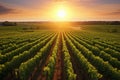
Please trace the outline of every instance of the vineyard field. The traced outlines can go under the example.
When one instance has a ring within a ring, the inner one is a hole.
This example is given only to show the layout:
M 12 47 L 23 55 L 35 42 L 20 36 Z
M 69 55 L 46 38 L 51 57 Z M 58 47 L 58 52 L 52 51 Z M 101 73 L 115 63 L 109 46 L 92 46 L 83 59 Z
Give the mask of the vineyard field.
M 71 29 L 59 27 L 60 28 L 55 28 L 54 30 L 41 27 L 38 27 L 38 24 L 34 25 L 27 25 L 26 27 L 27 22 L 25 25 L 21 24 L 18 26 L 0 26 L 0 80 L 120 80 L 120 25 L 81 25 L 74 27 L 71 28 Z

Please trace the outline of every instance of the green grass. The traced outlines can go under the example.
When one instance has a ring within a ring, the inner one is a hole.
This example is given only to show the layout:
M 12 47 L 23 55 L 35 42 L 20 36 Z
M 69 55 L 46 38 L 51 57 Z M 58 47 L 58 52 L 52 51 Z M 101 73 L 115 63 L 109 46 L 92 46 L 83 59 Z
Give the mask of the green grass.
M 120 25 L 79 25 L 76 27 L 80 27 L 81 28 L 81 32 L 82 30 L 84 35 L 85 33 L 87 37 L 92 36 L 94 37 L 92 38 L 98 38 L 103 39 L 107 40 L 106 39 L 115 41 L 119 42 L 120 38 L 119 36 L 120 34 Z M 0 26 L 0 37 L 6 37 L 4 36 L 8 37 L 6 36 L 10 37 L 16 35 L 21 35 L 22 32 L 22 35 L 28 33 L 39 31 L 44 30 L 54 30 L 52 29 L 57 27 L 53 24 L 54 25 L 52 25 L 45 23 L 47 24 L 43 23 L 45 24 L 35 23 L 18 23 L 18 25 L 16 26 Z M 112 30 L 117 30 L 114 32 L 112 32 Z M 67 24 L 66 26 L 68 26 Z M 73 24 L 72 26 L 74 26 Z

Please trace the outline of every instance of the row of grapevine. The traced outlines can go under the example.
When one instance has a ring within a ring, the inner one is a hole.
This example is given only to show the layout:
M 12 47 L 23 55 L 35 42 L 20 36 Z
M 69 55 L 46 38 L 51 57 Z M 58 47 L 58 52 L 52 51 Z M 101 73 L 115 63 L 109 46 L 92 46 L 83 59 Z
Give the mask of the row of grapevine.
M 11 60 L 15 55 L 18 55 L 24 51 L 29 49 L 33 46 L 37 44 L 41 41 L 47 38 L 49 36 L 46 36 L 42 37 L 39 39 L 31 43 L 29 43 L 19 48 L 17 48 L 17 49 L 12 51 L 8 53 L 5 54 L 7 55 L 0 55 L 0 63 L 2 64 L 6 62 Z M 51 35 L 51 37 L 52 37 L 52 36 Z
M 120 57 L 120 53 L 119 52 L 114 50 L 115 49 L 105 48 L 106 47 L 99 45 L 101 44 L 93 43 L 95 41 L 91 41 L 86 39 L 81 39 L 81 38 L 77 36 L 75 37 L 78 37 L 80 42 L 81 42 L 80 40 L 82 40 L 82 42 L 81 44 L 86 45 L 87 44 L 86 48 L 87 47 L 89 47 L 88 44 L 93 45 L 99 48 L 99 49 L 104 51 L 105 52 L 109 54 L 113 57 L 117 58 L 119 61 L 120 59 L 119 55 Z M 84 42 L 83 43 L 83 41 L 84 41 Z M 86 42 L 86 43 L 85 44 L 85 42 Z M 95 44 L 96 45 L 94 45 L 94 44 Z
M 102 41 L 100 42 L 105 43 L 112 46 L 116 46 L 115 47 L 120 49 L 120 44 L 116 43 L 118 42 L 112 42 Z
M 66 76 L 66 80 L 76 80 L 76 74 L 74 72 L 71 61 L 70 60 L 71 57 L 67 48 L 66 43 L 62 34 L 62 45 L 63 43 L 62 51 L 64 59 L 64 72 Z
M 91 64 L 95 66 L 98 71 L 105 76 L 110 78 L 111 79 L 119 80 L 120 78 L 120 71 L 115 68 L 112 67 L 109 63 L 104 61 L 104 60 L 97 56 L 97 57 L 90 51 L 85 47 L 84 46 L 79 44 L 80 43 L 76 41 L 72 38 L 70 38 L 75 45 L 83 54 L 91 63 Z
M 81 36 L 81 37 L 86 39 L 84 39 L 85 41 L 88 40 L 90 41 L 94 44 L 98 44 L 106 48 L 108 48 L 118 51 L 120 51 L 120 48 L 118 46 L 117 48 L 115 44 L 114 46 L 109 44 L 108 43 L 108 39 L 106 40 L 99 40 L 100 38 L 94 38 L 95 36 L 92 36 L 95 34 L 91 32 L 87 33 L 89 32 L 84 33 L 86 32 L 81 33 L 83 34 L 78 33 L 75 35 Z M 100 35 L 99 36 L 103 37 L 102 38 L 106 38 L 108 36 L 104 37 L 101 36 L 103 34 L 97 34 L 96 32 L 96 36 Z M 74 34 L 73 32 L 72 34 Z M 87 35 L 86 36 L 86 34 L 87 34 Z M 91 34 L 92 34 L 92 35 L 91 36 Z M 89 36 L 88 37 L 88 35 L 89 35 Z M 111 34 L 111 36 L 112 36 L 112 35 Z M 84 38 L 84 36 L 85 36 L 85 37 Z M 104 41 L 104 42 L 103 43 L 103 41 Z M 117 43 L 117 42 L 116 41 L 116 43 Z
M 4 54 L 16 49 L 25 45 L 29 43 L 28 42 L 24 42 L 18 45 L 14 44 L 11 44 L 13 45 L 9 47 L 3 50 L 2 50 L 1 54 L 4 55 Z
M 108 61 L 112 66 L 120 70 L 120 61 L 117 60 L 119 59 L 114 58 L 113 59 L 110 55 L 103 51 L 101 51 L 98 56 L 102 58 L 104 61 Z
M 120 52 L 118 52 L 114 50 L 109 48 L 105 48 L 104 50 L 105 52 L 110 54 L 112 56 L 116 58 L 120 61 Z
M 108 44 L 97 41 L 93 41 L 93 42 L 105 47 L 106 48 L 110 48 L 117 51 L 120 51 L 120 48 L 114 47 L 112 45 L 108 45 Z
M 22 46 L 23 46 L 25 45 L 21 45 L 21 43 L 19 44 L 15 44 L 15 42 L 12 46 L 5 48 L 7 49 L 2 50 L 2 52 L 1 52 L 3 55 L 9 53 L 9 52 L 14 50 Z M 23 41 L 22 44 L 28 42 L 30 43 L 36 40 L 38 40 L 43 37 L 47 35 L 48 34 L 44 34 L 42 35 L 38 38 L 34 37 L 36 38 L 32 40 L 27 40 Z
M 97 80 L 101 78 L 103 76 L 99 73 L 98 73 L 97 69 L 88 62 L 88 61 L 83 55 L 74 45 L 69 38 L 65 35 L 65 40 L 66 38 L 67 43 L 69 46 L 71 50 L 74 54 L 74 56 L 77 60 L 78 62 L 84 70 L 88 75 L 90 79 L 91 80 Z
M 44 47 L 40 49 L 38 53 L 32 58 L 27 61 L 22 63 L 19 68 L 19 76 L 21 80 L 27 80 L 30 75 L 36 66 L 38 66 L 38 65 L 42 59 L 44 59 L 45 56 L 47 56 L 49 50 L 52 45 L 53 41 L 55 40 L 56 36 L 52 37 L 52 38 Z
M 106 53 L 109 53 L 110 55 L 118 59 L 118 60 L 120 60 L 120 57 L 119 56 L 120 56 L 120 52 L 110 48 L 110 47 L 104 47 L 104 45 L 99 45 L 103 43 L 99 42 L 95 40 L 87 40 L 87 39 L 82 39 L 80 37 L 77 36 L 78 38 L 88 43 L 88 44 L 93 45 L 99 48 L 101 50 L 105 51 Z M 92 43 L 92 44 L 89 43 Z M 96 42 L 96 43 L 95 42 Z M 97 42 L 98 42 L 98 43 Z M 104 42 L 105 43 L 105 42 Z M 107 43 L 107 42 L 106 43 Z M 107 45 L 107 44 L 106 45 Z M 112 46 L 113 46 L 113 45 Z
M 92 51 L 94 55 L 101 57 L 104 61 L 108 61 L 112 66 L 117 68 L 120 69 L 120 61 L 118 59 L 114 58 L 109 54 L 105 53 L 104 51 L 100 51 L 98 48 L 88 44 L 81 40 L 76 37 L 72 37 L 81 44 L 82 44 L 81 47 L 83 45 L 87 48 Z
M 86 38 L 85 39 L 81 38 L 81 36 L 77 36 L 78 35 L 70 34 L 73 35 L 79 38 L 80 40 L 85 41 L 87 43 L 91 45 L 95 45 L 96 46 L 96 43 L 98 47 L 100 47 L 100 49 L 104 50 L 105 49 L 107 48 L 110 49 L 108 51 L 110 50 L 110 52 L 113 51 L 115 54 L 119 56 L 120 54 L 119 51 L 116 51 L 117 50 L 111 49 L 110 47 L 107 47 L 107 44 L 106 44 L 106 47 L 103 45 L 105 42 L 104 43 L 101 43 L 101 42 L 93 39 L 92 40 L 87 40 Z M 100 45 L 100 44 L 102 44 Z M 113 47 L 112 45 L 111 45 Z M 106 42 L 107 43 L 107 42 Z M 115 47 L 114 47 L 115 48 Z
M 52 54 L 49 59 L 47 65 L 44 67 L 43 72 L 46 77 L 46 80 L 52 80 L 55 68 L 56 60 L 57 59 L 58 47 L 60 35 L 58 33 L 58 37 L 57 38 L 56 43 L 53 49 Z
M 33 38 L 33 40 L 30 39 L 27 39 L 27 40 L 26 39 L 22 41 L 22 42 L 20 41 L 20 43 L 17 44 L 15 41 L 14 43 L 8 43 L 8 45 L 4 45 L 7 46 L 6 48 L 2 49 L 2 52 L 1 53 L 3 55 L 24 45 L 22 45 L 23 43 L 29 42 L 29 43 L 34 41 L 40 38 L 36 38 L 37 37 Z M 20 39 L 21 40 L 21 39 Z M 17 41 L 17 40 L 16 41 Z M 19 40 L 18 41 L 19 41 Z
M 40 37 L 36 37 L 38 36 L 38 34 L 33 34 L 35 33 L 27 34 L 29 33 L 23 35 L 23 33 L 21 36 L 21 34 L 17 36 L 13 36 L 13 34 L 11 37 L 5 38 L 1 38 L 0 41 L 0 49 L 4 50 L 5 49 L 13 45 L 14 44 L 19 44 L 27 41 L 31 41 Z M 44 35 L 43 34 L 43 33 L 39 33 L 39 35 Z
M 37 54 L 35 53 L 41 48 L 50 40 L 52 36 L 49 36 L 49 37 L 38 43 L 30 48 L 28 51 L 24 50 L 24 52 L 19 54 L 19 55 L 12 57 L 14 58 L 10 61 L 5 63 L 6 64 L 1 64 L 0 67 L 0 79 L 5 77 L 8 73 L 12 72 L 15 68 L 19 67 L 19 65 L 23 62 L 27 60 Z

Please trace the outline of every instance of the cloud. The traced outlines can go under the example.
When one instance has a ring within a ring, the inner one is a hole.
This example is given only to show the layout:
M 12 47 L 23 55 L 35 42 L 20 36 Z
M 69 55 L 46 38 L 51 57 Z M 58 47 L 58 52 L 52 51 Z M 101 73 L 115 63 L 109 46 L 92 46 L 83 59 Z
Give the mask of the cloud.
M 120 9 L 109 13 L 106 14 L 110 15 L 120 15 Z
M 0 14 L 1 14 L 5 15 L 3 14 L 13 13 L 14 11 L 14 9 L 6 7 L 7 6 L 0 5 Z

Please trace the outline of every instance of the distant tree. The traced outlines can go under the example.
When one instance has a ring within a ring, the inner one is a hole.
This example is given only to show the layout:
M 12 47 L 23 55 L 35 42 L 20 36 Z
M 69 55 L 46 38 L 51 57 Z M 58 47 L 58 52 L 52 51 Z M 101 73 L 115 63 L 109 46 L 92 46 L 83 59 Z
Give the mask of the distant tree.
M 119 21 L 114 21 L 110 23 L 113 25 L 119 25 L 120 23 Z
M 7 21 L 0 23 L 4 26 L 16 26 L 18 24 L 15 22 L 10 22 Z

